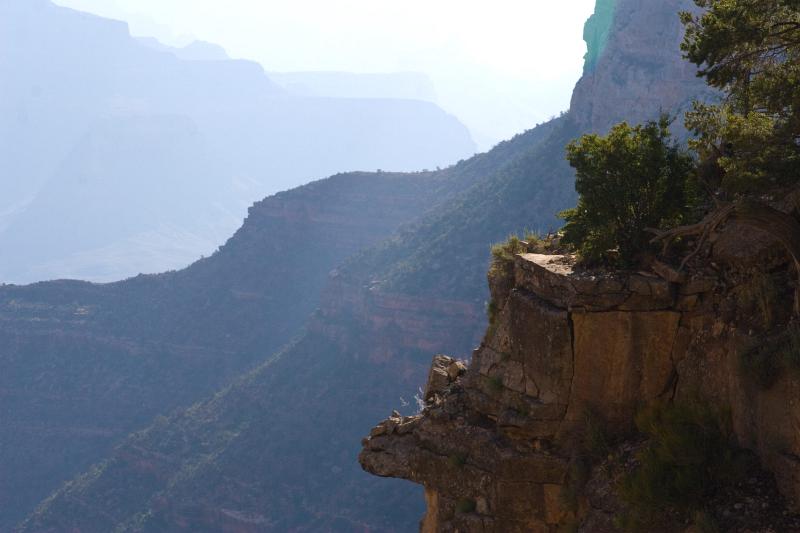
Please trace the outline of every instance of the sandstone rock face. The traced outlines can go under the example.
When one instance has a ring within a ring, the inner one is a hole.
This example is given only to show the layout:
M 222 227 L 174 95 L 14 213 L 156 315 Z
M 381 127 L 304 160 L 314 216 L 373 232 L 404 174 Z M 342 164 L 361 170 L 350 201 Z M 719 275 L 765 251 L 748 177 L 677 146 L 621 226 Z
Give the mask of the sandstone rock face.
M 679 11 L 696 9 L 692 0 L 643 1 L 639 0 L 600 0 L 596 9 L 597 16 L 587 23 L 586 39 L 589 46 L 586 69 L 573 94 L 571 112 L 584 131 L 603 133 L 620 120 L 621 109 L 625 120 L 635 123 L 656 118 L 660 112 L 665 111 L 681 116 L 692 102 L 687 96 L 712 95 L 697 76 L 695 66 L 682 60 L 678 50 L 684 33 L 678 15 Z M 598 27 L 610 24 L 608 28 Z
M 681 315 L 671 311 L 631 312 L 576 313 L 572 315 L 575 333 L 574 368 L 572 383 L 572 393 L 567 419 L 578 423 L 586 409 L 601 408 L 606 422 L 624 425 L 632 421 L 637 407 L 642 403 L 649 403 L 671 392 L 668 387 L 673 370 L 672 352 Z
M 464 376 L 452 378 L 446 370 L 456 361 L 444 356 L 435 356 L 424 397 L 430 404 L 421 416 L 388 419 L 371 432 L 360 458 L 363 467 L 376 475 L 406 478 L 424 485 L 429 506 L 422 528 L 426 531 L 549 531 L 568 518 L 560 496 L 567 477 L 568 459 L 557 447 L 590 408 L 619 425 L 629 425 L 642 399 L 654 399 L 670 391 L 669 386 L 674 370 L 673 351 L 681 314 L 664 308 L 674 304 L 674 291 L 659 278 L 639 275 L 585 276 L 572 272 L 569 257 L 527 254 L 516 259 L 513 289 L 505 294 L 496 323 L 473 356 L 472 363 Z M 636 311 L 627 310 L 634 300 Z
M 738 443 L 756 452 L 776 478 L 783 494 L 796 505 L 800 500 L 800 383 L 793 373 L 785 373 L 769 390 L 758 389 L 740 369 L 740 355 L 756 342 L 750 315 L 738 320 L 727 309 L 742 307 L 740 293 L 745 287 L 732 282 L 733 263 L 715 274 L 714 269 L 679 276 L 680 282 L 669 282 L 654 274 L 639 272 L 591 273 L 575 271 L 570 256 L 517 255 L 511 288 L 493 278 L 491 285 L 498 313 L 465 374 L 446 372 L 453 359 L 437 355 L 428 381 L 427 404 L 420 416 L 389 418 L 364 440 L 360 461 L 365 470 L 378 475 L 408 479 L 425 486 L 428 511 L 422 522 L 422 531 L 552 531 L 583 522 L 585 531 L 592 531 L 591 505 L 567 506 L 563 495 L 568 483 L 571 439 L 591 417 L 618 434 L 630 433 L 637 410 L 657 402 L 679 399 L 705 402 L 729 414 Z M 763 233 L 756 248 L 763 257 L 781 256 Z M 791 308 L 791 297 L 776 301 L 776 308 Z M 788 269 L 788 256 L 771 267 Z M 722 233 L 739 231 L 733 223 Z

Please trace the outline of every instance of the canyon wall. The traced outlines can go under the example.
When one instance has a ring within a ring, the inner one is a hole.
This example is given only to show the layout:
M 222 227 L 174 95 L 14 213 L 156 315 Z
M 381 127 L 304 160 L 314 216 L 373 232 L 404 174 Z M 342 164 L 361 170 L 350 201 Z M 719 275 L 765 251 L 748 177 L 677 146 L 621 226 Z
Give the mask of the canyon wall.
M 574 205 L 573 174 L 564 157 L 564 146 L 579 134 L 622 120 L 638 121 L 658 116 L 659 110 L 703 94 L 703 82 L 684 66 L 679 53 L 680 28 L 670 22 L 689 0 L 618 1 L 607 46 L 597 56 L 597 68 L 584 74 L 569 113 L 501 144 L 492 151 L 409 183 L 426 191 L 416 215 L 381 241 L 378 231 L 370 233 L 372 246 L 360 252 L 347 245 L 359 224 L 349 225 L 348 216 L 370 225 L 366 215 L 381 217 L 382 201 L 372 206 L 370 184 L 380 182 L 386 174 L 364 174 L 361 181 L 332 181 L 330 189 L 301 188 L 266 209 L 287 225 L 254 224 L 274 220 L 257 214 L 239 232 L 264 236 L 245 249 L 224 255 L 227 261 L 202 261 L 189 272 L 204 272 L 202 278 L 178 273 L 179 282 L 151 285 L 150 277 L 125 284 L 120 298 L 96 315 L 128 317 L 125 298 L 168 293 L 168 301 L 142 307 L 154 330 L 160 332 L 157 346 L 169 346 L 173 337 L 199 339 L 219 349 L 247 347 L 255 370 L 194 407 L 178 411 L 120 442 L 80 457 L 96 462 L 40 504 L 21 529 L 30 532 L 72 529 L 84 531 L 158 531 L 185 526 L 195 531 L 342 530 L 408 531 L 415 529 L 422 498 L 417 488 L 364 475 L 354 460 L 363 431 L 395 407 L 407 414 L 416 411 L 415 393 L 424 381 L 431 353 L 447 353 L 466 358 L 485 330 L 488 293 L 484 282 L 490 245 L 526 228 L 547 232 L 560 224 L 554 213 Z M 660 102 L 650 98 L 652 69 L 619 50 L 622 46 L 654 54 L 679 76 Z M 336 199 L 338 183 L 355 202 L 345 210 L 334 200 L 323 209 L 304 207 L 304 194 L 324 205 L 327 194 Z M 271 359 L 266 352 L 274 347 L 276 326 L 286 335 L 297 339 Z M 319 308 L 304 328 L 286 319 Z M 622 41 L 614 34 L 633 22 L 643 27 Z M 327 279 L 314 259 L 322 246 L 328 259 Z M 54 284 L 20 290 L 22 295 L 47 294 Z M 136 326 L 125 337 L 148 339 L 150 330 Z M 82 287 L 78 292 L 107 294 L 108 289 Z M 220 286 L 220 293 L 208 294 L 203 283 Z M 289 265 L 277 260 L 286 254 L 297 259 Z M 605 82 L 617 87 L 606 95 Z M 314 264 L 313 277 L 302 273 Z M 376 219 L 377 229 L 389 229 Z M 286 234 L 278 245 L 271 240 Z M 307 230 L 294 232 L 295 223 Z
M 372 429 L 360 457 L 361 465 L 372 474 L 411 480 L 424 486 L 428 509 L 422 524 L 422 531 L 558 531 L 568 526 L 584 531 L 618 531 L 615 521 L 622 507 L 612 483 L 602 499 L 585 489 L 574 506 L 568 504 L 575 439 L 590 422 L 603 425 L 606 433 L 637 441 L 634 419 L 645 408 L 670 401 L 709 406 L 729 420 L 737 444 L 756 453 L 791 507 L 800 503 L 800 437 L 797 398 L 800 377 L 794 371 L 776 372 L 773 383 L 758 385 L 753 371 L 743 367 L 743 361 L 758 345 L 769 345 L 792 324 L 793 295 L 793 262 L 780 243 L 771 236 L 732 221 L 716 235 L 704 261 L 681 276 L 663 267 L 641 272 L 598 272 L 575 270 L 573 256 L 525 254 L 517 256 L 511 273 L 489 277 L 497 314 L 466 370 L 450 357 L 436 356 L 425 391 L 426 406 L 420 415 L 393 416 Z M 767 304 L 753 284 L 764 271 L 774 291 Z M 779 201 L 785 213 L 800 211 L 800 196 L 793 194 Z M 664 517 L 664 531 L 676 531 Z
M 697 11 L 692 0 L 645 1 L 637 0 L 598 0 L 595 15 L 587 24 L 585 36 L 589 50 L 584 74 L 573 91 L 570 112 L 583 132 L 603 133 L 622 119 L 635 123 L 656 118 L 661 111 L 676 117 L 677 132 L 682 135 L 682 113 L 689 110 L 693 99 L 714 99 L 715 95 L 696 74 L 696 67 L 681 57 L 680 44 L 683 38 L 683 28 L 679 18 L 679 11 Z

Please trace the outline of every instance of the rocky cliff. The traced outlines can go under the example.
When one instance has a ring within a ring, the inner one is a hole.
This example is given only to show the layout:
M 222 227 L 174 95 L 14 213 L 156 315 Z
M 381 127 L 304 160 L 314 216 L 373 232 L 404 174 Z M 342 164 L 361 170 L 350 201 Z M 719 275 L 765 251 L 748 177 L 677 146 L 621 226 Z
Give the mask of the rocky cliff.
M 785 357 L 798 356 L 797 346 L 781 343 L 798 343 L 793 314 L 793 260 L 781 243 L 766 234 L 732 221 L 715 234 L 702 262 L 680 276 L 658 263 L 652 272 L 597 272 L 576 270 L 570 256 L 521 254 L 507 272 L 489 276 L 497 316 L 467 368 L 448 356 L 435 356 L 425 391 L 426 406 L 419 415 L 401 416 L 397 413 L 374 428 L 364 442 L 360 463 L 371 474 L 408 479 L 425 486 L 427 508 L 422 531 L 559 531 L 566 526 L 581 531 L 618 531 L 618 519 L 626 508 L 610 475 L 612 464 L 581 488 L 575 506 L 569 503 L 568 493 L 574 490 L 575 436 L 586 430 L 588 414 L 603 424 L 605 433 L 636 444 L 642 438 L 633 432 L 636 412 L 667 401 L 706 404 L 729 419 L 737 444 L 754 452 L 774 479 L 781 494 L 756 505 L 736 504 L 734 514 L 727 509 L 714 518 L 724 531 L 745 531 L 744 523 L 755 523 L 758 531 L 795 531 L 799 523 L 786 508 L 800 504 L 800 447 L 797 400 L 800 377 L 795 370 L 773 367 L 766 383 L 748 361 L 767 346 L 774 365 L 781 350 Z M 776 201 L 782 211 L 796 215 L 800 210 L 800 195 L 795 194 Z M 658 529 L 677 532 L 687 526 L 671 523 L 665 507 Z M 617 470 L 631 467 L 620 458 Z
M 587 22 L 585 34 L 588 49 L 584 74 L 573 93 L 570 111 L 582 131 L 602 133 L 619 120 L 622 109 L 626 119 L 633 123 L 651 119 L 662 110 L 679 118 L 689 109 L 693 98 L 709 99 L 715 96 L 695 75 L 696 67 L 680 57 L 679 48 L 684 31 L 678 15 L 679 11 L 692 11 L 697 9 L 691 0 L 646 1 L 628 0 L 598 0 L 595 15 Z M 678 119 L 678 127 L 683 126 Z

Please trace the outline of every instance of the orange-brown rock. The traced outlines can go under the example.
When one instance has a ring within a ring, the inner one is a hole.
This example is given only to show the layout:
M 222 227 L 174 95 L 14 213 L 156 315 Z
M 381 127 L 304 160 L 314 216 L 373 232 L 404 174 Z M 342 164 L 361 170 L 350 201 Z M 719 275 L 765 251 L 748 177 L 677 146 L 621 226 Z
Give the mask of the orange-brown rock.
M 402 477 L 425 485 L 430 507 L 422 528 L 432 531 L 549 531 L 569 515 L 558 497 L 567 477 L 568 459 L 558 448 L 558 443 L 590 408 L 608 420 L 629 425 L 639 404 L 669 392 L 674 368 L 672 353 L 682 314 L 663 308 L 673 306 L 675 290 L 658 277 L 637 274 L 591 275 L 573 272 L 570 257 L 529 254 L 517 257 L 512 290 L 499 292 L 506 296 L 494 325 L 475 354 L 466 375 L 452 379 L 446 370 L 455 361 L 444 356 L 435 356 L 424 398 L 431 401 L 421 416 L 398 420 L 390 417 L 365 440 L 360 460 L 365 469 L 381 476 Z M 625 310 L 633 299 L 637 311 Z
M 752 449 L 775 475 L 783 494 L 795 503 L 800 502 L 800 381 L 788 372 L 769 390 L 757 388 L 740 369 L 740 355 L 757 341 L 750 315 L 739 307 L 746 277 L 736 275 L 737 263 L 677 277 L 639 272 L 586 272 L 575 269 L 569 256 L 525 254 L 516 257 L 511 286 L 492 278 L 490 284 L 498 313 L 464 375 L 447 373 L 451 358 L 436 356 L 425 396 L 429 401 L 420 415 L 400 420 L 388 419 L 379 433 L 365 439 L 360 464 L 375 475 L 406 478 L 425 486 L 428 512 L 422 523 L 423 531 L 554 531 L 568 523 L 580 523 L 582 518 L 561 497 L 568 476 L 569 442 L 590 413 L 618 433 L 630 433 L 636 411 L 652 403 L 675 398 L 706 402 L 729 414 L 740 445 Z M 758 248 L 774 268 L 790 271 L 790 263 L 763 233 Z M 774 299 L 776 317 L 792 303 L 791 295 Z M 584 514 L 592 506 L 579 507 Z

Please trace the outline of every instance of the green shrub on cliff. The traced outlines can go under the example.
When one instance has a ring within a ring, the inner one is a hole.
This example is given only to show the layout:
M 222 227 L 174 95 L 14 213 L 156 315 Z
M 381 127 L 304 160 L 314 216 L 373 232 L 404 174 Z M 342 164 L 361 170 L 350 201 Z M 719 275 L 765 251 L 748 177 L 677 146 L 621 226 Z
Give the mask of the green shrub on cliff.
M 559 214 L 566 221 L 562 242 L 574 246 L 583 260 L 588 263 L 608 263 L 631 267 L 650 249 L 648 228 L 659 228 L 676 224 L 682 220 L 687 210 L 689 191 L 689 177 L 695 165 L 692 157 L 676 143 L 670 140 L 670 119 L 663 115 L 659 120 L 636 126 L 623 123 L 613 127 L 608 136 L 586 135 L 570 143 L 567 149 L 567 158 L 576 172 L 576 189 L 580 196 L 577 206 Z
M 712 496 L 718 488 L 737 479 L 743 465 L 736 449 L 731 443 L 731 430 L 725 422 L 726 417 L 698 403 L 669 404 L 644 409 L 636 418 L 637 428 L 650 439 L 639 453 L 637 467 L 624 478 L 620 487 L 620 495 L 630 508 L 629 514 L 620 520 L 627 529 L 638 529 L 670 510 L 688 514 L 702 510 L 708 497 Z
M 491 249 L 492 261 L 489 273 L 490 275 L 501 275 L 506 274 L 509 269 L 513 266 L 515 256 L 526 251 L 522 240 L 516 236 L 510 236 L 507 241 L 493 245 Z

